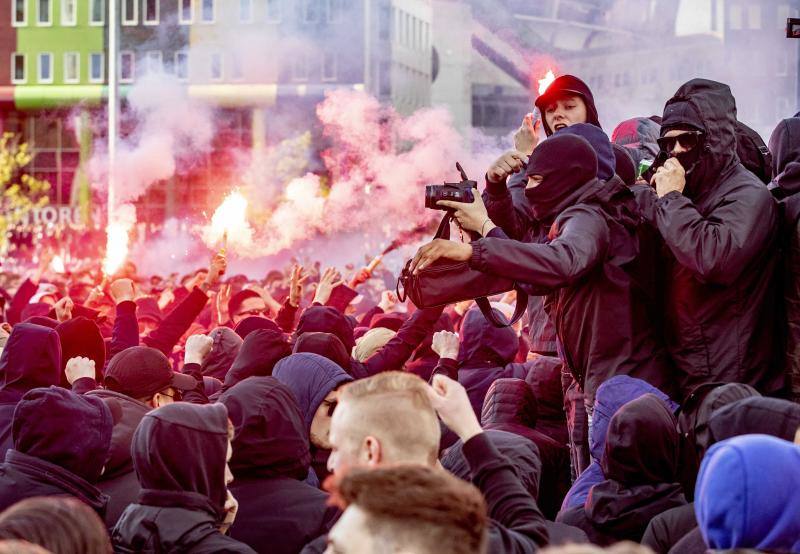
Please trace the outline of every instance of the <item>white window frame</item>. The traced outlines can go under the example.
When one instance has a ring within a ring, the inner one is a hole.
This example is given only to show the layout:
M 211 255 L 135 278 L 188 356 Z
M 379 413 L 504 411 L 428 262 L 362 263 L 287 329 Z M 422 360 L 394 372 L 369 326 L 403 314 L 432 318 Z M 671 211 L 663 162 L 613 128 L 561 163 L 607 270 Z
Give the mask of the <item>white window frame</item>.
M 154 26 L 159 25 L 160 21 L 160 0 L 153 0 L 155 3 L 155 19 L 148 19 L 147 2 L 150 0 L 143 0 L 143 15 L 142 19 L 144 25 L 149 26 Z
M 222 52 L 211 52 L 209 59 L 209 70 L 210 80 L 214 82 L 218 82 L 223 81 L 224 77 L 224 57 Z M 219 61 L 219 76 L 215 76 L 213 71 L 214 67 L 214 63 L 215 59 Z
M 12 52 L 11 57 L 10 72 L 11 84 L 23 84 L 27 83 L 28 70 L 27 59 L 28 58 L 26 54 L 21 52 Z M 23 76 L 20 80 L 16 78 L 16 65 L 15 61 L 18 56 L 22 58 L 23 64 Z
M 134 82 L 136 75 L 136 57 L 134 51 L 122 51 L 119 55 L 119 75 L 118 75 L 120 83 L 130 83 Z M 124 67 L 123 58 L 127 57 L 130 56 L 131 60 L 130 66 L 131 68 L 131 73 L 130 77 L 124 77 L 123 72 Z
M 324 51 L 322 57 L 321 78 L 323 82 L 334 82 L 338 80 L 338 57 L 335 50 L 330 51 Z M 326 75 L 325 71 L 326 67 L 326 59 L 329 54 L 332 58 L 333 62 L 333 76 Z
M 61 26 L 76 26 L 78 18 L 78 0 L 61 0 Z M 73 12 L 73 16 L 72 21 L 66 20 L 65 16 L 67 12 L 66 5 L 72 1 L 74 8 Z
M 88 17 L 88 22 L 90 26 L 104 26 L 106 17 L 106 4 L 104 0 L 90 0 L 89 4 Z M 94 15 L 95 11 L 94 6 L 99 4 L 101 11 L 101 18 L 99 21 L 95 21 L 92 19 Z
M 63 58 L 63 82 L 66 84 L 76 84 L 80 83 L 81 79 L 80 64 L 80 53 L 76 51 L 71 51 L 69 52 L 65 52 Z M 70 57 L 74 57 L 76 64 L 76 73 L 75 78 L 69 79 L 67 73 L 67 69 L 69 66 L 68 60 Z
M 104 52 L 90 52 L 88 56 L 88 79 L 90 83 L 104 83 L 105 79 L 105 56 Z M 92 72 L 93 66 L 92 60 L 94 55 L 99 56 L 100 64 L 100 78 L 94 78 Z
M 146 52 L 144 60 L 145 64 L 145 68 L 147 72 L 153 72 L 154 70 L 159 73 L 164 71 L 163 59 L 163 55 L 162 51 L 158 50 L 152 50 Z M 157 66 L 155 67 L 152 66 L 153 62 L 157 59 Z
M 254 4 L 253 0 L 239 0 L 238 12 L 238 19 L 240 23 L 247 24 L 254 22 Z M 242 3 L 245 1 L 249 2 L 249 18 L 244 18 L 243 16 Z
M 194 20 L 194 0 L 189 0 L 189 18 L 187 19 L 184 18 L 184 3 L 186 0 L 178 0 L 178 8 L 179 24 L 184 25 L 191 25 Z
M 265 0 L 265 18 L 267 23 L 280 23 L 282 19 L 282 0 Z M 277 15 L 273 17 L 270 17 L 270 4 L 274 2 L 276 9 Z
M 184 50 L 174 52 L 174 73 L 176 77 L 181 81 L 188 81 L 189 77 L 189 52 Z M 179 59 L 182 55 L 185 60 L 185 65 L 186 75 L 182 77 L 179 72 L 180 65 Z
M 23 8 L 23 21 L 16 21 L 16 8 L 17 0 L 11 0 L 11 21 L 12 27 L 20 27 L 27 26 L 28 22 L 28 0 L 24 0 L 22 4 Z
M 203 24 L 213 24 L 216 22 L 217 8 L 217 4 L 216 0 L 200 0 L 200 16 L 199 21 Z M 205 7 L 204 3 L 207 1 L 211 1 L 212 17 L 209 21 L 205 19 Z
M 121 13 L 120 14 L 121 24 L 124 26 L 134 26 L 138 25 L 139 15 L 139 0 L 124 0 L 121 2 L 120 9 Z M 126 12 L 127 14 L 126 5 L 127 2 L 133 2 L 133 8 L 134 18 L 131 20 L 126 18 Z
M 42 22 L 41 17 L 42 14 L 40 12 L 41 0 L 35 0 L 36 8 L 36 25 L 42 27 L 49 27 L 53 25 L 53 0 L 48 0 L 48 18 L 46 22 Z
M 52 84 L 54 76 L 53 57 L 53 52 L 43 52 L 38 54 L 37 59 L 37 82 L 41 84 Z M 49 58 L 49 65 L 50 73 L 49 78 L 42 78 L 42 60 L 45 55 Z

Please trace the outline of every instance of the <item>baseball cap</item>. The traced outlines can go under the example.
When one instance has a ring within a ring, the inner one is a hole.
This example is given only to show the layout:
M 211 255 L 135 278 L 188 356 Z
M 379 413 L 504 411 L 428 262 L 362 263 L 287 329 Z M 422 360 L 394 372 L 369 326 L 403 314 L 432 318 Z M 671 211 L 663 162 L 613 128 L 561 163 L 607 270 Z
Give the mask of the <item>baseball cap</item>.
M 153 348 L 141 346 L 134 346 L 126 349 L 114 356 L 108 364 L 105 379 L 105 384 L 108 389 L 136 399 L 147 398 L 169 387 L 182 391 L 194 390 L 198 383 L 194 377 L 173 371 L 167 358 L 161 351 Z

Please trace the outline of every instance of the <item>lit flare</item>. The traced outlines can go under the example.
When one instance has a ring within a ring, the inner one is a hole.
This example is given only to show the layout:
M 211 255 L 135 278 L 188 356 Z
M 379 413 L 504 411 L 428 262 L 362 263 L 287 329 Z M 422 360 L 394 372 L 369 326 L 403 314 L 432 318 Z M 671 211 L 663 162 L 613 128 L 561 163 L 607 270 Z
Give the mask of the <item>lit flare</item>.
M 546 75 L 542 79 L 538 79 L 538 94 L 540 95 L 544 94 L 547 89 L 552 83 L 556 78 L 552 70 L 548 68 Z

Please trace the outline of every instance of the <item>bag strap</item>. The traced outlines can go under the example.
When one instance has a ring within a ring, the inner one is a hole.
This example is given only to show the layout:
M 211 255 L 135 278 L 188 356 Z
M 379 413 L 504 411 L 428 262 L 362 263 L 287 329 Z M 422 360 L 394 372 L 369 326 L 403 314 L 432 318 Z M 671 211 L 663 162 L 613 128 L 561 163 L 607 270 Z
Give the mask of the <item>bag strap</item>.
M 440 239 L 450 240 L 450 224 L 453 218 L 452 212 L 446 212 L 441 221 L 433 238 L 434 239 Z
M 494 313 L 490 303 L 486 297 L 481 297 L 474 300 L 486 319 L 496 327 L 500 328 L 514 325 L 524 314 L 527 308 L 528 302 L 528 295 L 515 282 L 514 289 L 517 294 L 516 305 L 514 313 L 508 324 L 504 323 L 497 318 Z

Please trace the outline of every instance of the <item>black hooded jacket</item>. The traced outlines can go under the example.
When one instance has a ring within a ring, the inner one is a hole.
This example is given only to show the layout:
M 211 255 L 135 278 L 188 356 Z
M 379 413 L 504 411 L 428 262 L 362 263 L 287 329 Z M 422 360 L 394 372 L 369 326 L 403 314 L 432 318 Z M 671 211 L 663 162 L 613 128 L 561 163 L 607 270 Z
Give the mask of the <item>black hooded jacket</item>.
M 132 447 L 133 464 L 142 488 L 138 502 L 129 506 L 122 515 L 112 533 L 115 552 L 129 553 L 140 552 L 148 553 L 177 552 L 208 553 L 253 553 L 248 546 L 220 533 L 218 527 L 223 520 L 226 496 L 225 471 L 228 440 L 228 418 L 226 408 L 220 404 L 200 405 L 178 402 L 150 411 L 141 421 L 133 436 Z
M 536 445 L 531 441 L 514 433 L 498 430 L 488 430 L 483 433 L 485 438 L 513 468 L 517 480 L 528 492 L 531 498 L 536 499 L 540 495 L 541 463 Z M 472 475 L 470 470 L 471 466 L 464 453 L 464 444 L 459 440 L 444 452 L 441 459 L 442 466 L 457 477 L 469 481 Z M 556 545 L 568 543 L 583 543 L 588 542 L 586 535 L 579 529 L 560 523 L 545 520 L 544 524 L 548 534 L 548 545 Z M 493 521 L 489 531 L 489 552 L 510 552 L 505 549 L 499 535 L 498 523 Z M 490 517 L 495 518 L 495 514 L 490 513 Z M 513 536 L 508 530 L 502 530 Z
M 105 518 L 106 525 L 110 529 L 115 526 L 119 518 L 128 505 L 136 502 L 141 489 L 133 467 L 133 462 L 131 456 L 131 445 L 134 432 L 142 418 L 152 409 L 148 406 L 126 395 L 105 389 L 95 389 L 84 396 L 99 398 L 107 402 L 112 402 L 119 406 L 121 415 L 114 424 L 108 460 L 105 465 L 105 469 L 96 487 L 109 497 Z
M 708 441 L 707 447 L 714 443 L 734 437 L 749 434 L 763 434 L 773 436 L 791 442 L 800 424 L 800 405 L 785 400 L 758 396 L 750 396 L 722 406 L 711 413 L 707 423 Z M 698 526 L 693 503 L 664 512 L 654 518 L 649 525 L 641 542 L 656 552 L 666 554 L 680 541 Z
M 686 504 L 678 479 L 679 447 L 676 419 L 661 400 L 653 394 L 647 394 L 624 405 L 611 419 L 601 464 L 606 479 L 593 486 L 585 505 L 569 509 L 559 515 L 559 521 L 582 528 L 595 544 L 606 545 L 623 540 L 640 541 L 650 520 L 659 513 Z
M 0 456 L 4 456 L 6 451 L 14 446 L 11 429 L 14 410 L 18 402 L 27 391 L 39 387 L 47 387 L 60 384 L 61 350 L 59 336 L 56 331 L 47 327 L 26 323 L 21 323 L 14 326 L 0 357 Z
M 48 388 L 38 388 L 27 392 L 17 405 L 13 422 L 13 448 L 5 454 L 5 462 L 0 467 L 0 511 L 23 499 L 38 496 L 73 496 L 87 504 L 103 518 L 108 498 L 95 487 L 109 454 L 113 422 L 110 408 L 99 398 L 83 397 L 59 387 L 53 386 Z
M 270 376 L 274 365 L 281 359 L 292 353 L 285 335 L 279 331 L 259 329 L 248 334 L 224 379 L 224 391 L 250 376 Z
M 595 179 L 587 182 L 564 183 L 573 190 L 563 203 L 553 202 L 549 211 L 555 218 L 548 235 L 549 241 L 541 244 L 508 240 L 499 228 L 492 229 L 488 237 L 474 242 L 470 266 L 476 269 L 526 283 L 548 296 L 546 305 L 555 325 L 566 366 L 583 388 L 590 403 L 598 386 L 612 375 L 625 374 L 645 380 L 669 395 L 673 392 L 672 369 L 655 324 L 655 301 L 649 277 L 649 268 L 643 267 L 639 258 L 640 251 L 649 247 L 641 243 L 638 233 L 638 217 L 632 194 L 619 179 L 615 178 L 607 183 Z M 579 136 L 557 134 L 535 150 L 528 167 L 528 174 L 537 156 L 543 156 L 561 182 L 564 178 L 555 166 L 562 141 L 583 141 Z M 587 166 L 596 165 L 596 155 L 587 143 L 581 156 Z M 545 150 L 546 143 L 555 143 Z
M 695 79 L 683 85 L 665 106 L 662 131 L 687 123 L 704 128 L 705 136 L 698 162 L 689 174 L 683 194 L 673 191 L 656 200 L 655 223 L 669 251 L 667 288 L 664 292 L 667 346 L 677 366 L 683 396 L 687 395 L 698 385 L 710 382 L 737 382 L 751 384 L 763 393 L 776 393 L 786 386 L 774 327 L 777 299 L 774 279 L 777 267 L 777 208 L 766 187 L 739 163 L 736 153 L 736 105 L 728 86 L 714 81 Z
M 772 134 L 769 143 L 772 159 L 773 181 L 771 185 L 773 195 L 780 200 L 781 214 L 781 232 L 784 254 L 782 273 L 783 294 L 786 326 L 786 340 L 784 361 L 786 373 L 789 379 L 790 392 L 794 401 L 800 401 L 800 196 L 800 138 L 800 118 L 789 118 L 780 122 Z
M 541 486 L 537 499 L 542 512 L 549 519 L 554 519 L 571 484 L 569 451 L 566 445 L 560 444 L 537 430 L 537 401 L 530 385 L 522 379 L 505 378 L 494 381 L 486 395 L 481 416 L 482 428 L 504 431 L 517 434 L 530 440 L 537 446 L 541 462 Z
M 309 442 L 304 419 L 290 390 L 273 377 L 251 377 L 239 383 L 221 395 L 219 401 L 226 406 L 235 428 L 230 466 L 234 476 L 230 489 L 239 502 L 237 516 L 230 532 L 232 537 L 249 545 L 259 553 L 292 554 L 300 551 L 305 544 L 329 531 L 338 511 L 326 505 L 328 494 L 304 483 L 310 466 Z

